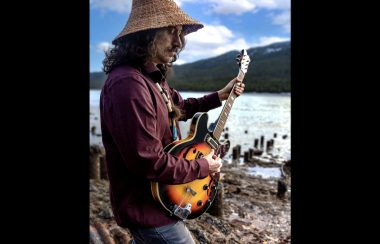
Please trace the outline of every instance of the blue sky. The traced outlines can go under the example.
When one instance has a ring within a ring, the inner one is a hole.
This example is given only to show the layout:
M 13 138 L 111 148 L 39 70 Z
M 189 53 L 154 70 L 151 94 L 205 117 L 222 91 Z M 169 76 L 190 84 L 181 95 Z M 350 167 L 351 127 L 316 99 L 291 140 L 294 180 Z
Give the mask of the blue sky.
M 201 22 L 205 27 L 197 31 L 186 36 L 187 43 L 185 48 L 180 54 L 179 58 L 174 64 L 190 63 L 198 60 L 216 56 L 232 50 L 237 50 L 265 45 L 276 42 L 290 40 L 290 0 L 174 0 L 188 15 Z M 126 23 L 131 9 L 132 0 L 90 0 L 90 72 L 101 71 L 104 55 L 104 51 L 111 47 L 111 42 L 114 37 L 118 35 Z

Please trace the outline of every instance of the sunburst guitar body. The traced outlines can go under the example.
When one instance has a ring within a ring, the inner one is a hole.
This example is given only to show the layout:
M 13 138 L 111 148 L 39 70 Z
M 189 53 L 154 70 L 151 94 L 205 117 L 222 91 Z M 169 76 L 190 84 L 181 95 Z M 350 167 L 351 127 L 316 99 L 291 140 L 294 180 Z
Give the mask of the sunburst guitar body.
M 153 196 L 165 209 L 183 219 L 186 218 L 191 219 L 199 216 L 206 211 L 211 204 L 216 194 L 217 184 L 217 180 L 209 175 L 202 179 L 198 179 L 188 183 L 183 184 L 171 185 L 154 182 L 151 185 Z M 173 155 L 190 160 L 200 158 L 210 153 L 211 147 L 204 140 L 210 133 L 207 128 L 208 117 L 207 113 L 198 113 L 193 116 L 189 135 L 186 139 L 174 142 L 165 147 L 165 151 Z
M 151 191 L 154 198 L 157 201 L 171 214 L 183 219 L 192 219 L 198 217 L 205 212 L 211 205 L 216 195 L 219 177 L 217 173 L 215 177 L 210 175 L 202 179 L 197 179 L 188 183 L 171 185 L 157 182 L 151 182 Z M 220 142 L 219 140 L 236 95 L 233 91 L 234 86 L 225 104 L 222 111 L 217 120 L 213 131 L 208 130 L 208 114 L 203 112 L 197 113 L 193 116 L 188 137 L 182 140 L 175 141 L 164 148 L 165 151 L 180 158 L 184 158 L 188 160 L 192 160 L 200 158 L 208 154 L 214 149 L 216 155 L 220 155 L 225 148 L 226 145 Z M 237 60 L 240 68 L 237 79 L 242 82 L 250 61 L 247 51 L 243 49 Z

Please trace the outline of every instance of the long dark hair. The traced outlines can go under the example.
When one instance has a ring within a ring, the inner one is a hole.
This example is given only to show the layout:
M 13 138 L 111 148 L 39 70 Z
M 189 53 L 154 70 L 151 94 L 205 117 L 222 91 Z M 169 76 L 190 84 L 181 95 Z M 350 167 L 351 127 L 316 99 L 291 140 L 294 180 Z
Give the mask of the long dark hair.
M 157 32 L 165 28 L 158 29 L 147 30 L 129 34 L 124 36 L 117 39 L 113 42 L 114 47 L 109 50 L 105 52 L 106 57 L 103 61 L 103 71 L 108 75 L 111 71 L 111 70 L 120 65 L 127 64 L 137 68 L 139 68 L 143 66 L 149 58 L 153 57 L 157 53 L 156 40 L 156 36 Z M 178 53 L 185 47 L 185 40 L 183 35 L 181 35 L 182 48 L 181 49 L 174 58 L 169 64 L 159 65 L 160 70 L 165 76 L 170 66 L 171 68 L 173 62 L 177 61 Z

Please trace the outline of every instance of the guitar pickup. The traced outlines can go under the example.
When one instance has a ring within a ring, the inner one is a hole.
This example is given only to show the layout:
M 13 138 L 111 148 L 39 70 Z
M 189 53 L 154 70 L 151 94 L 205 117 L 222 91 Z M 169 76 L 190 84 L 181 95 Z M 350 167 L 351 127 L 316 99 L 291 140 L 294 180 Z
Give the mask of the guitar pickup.
M 208 134 L 207 133 L 205 140 L 210 147 L 215 150 L 218 148 L 219 144 L 213 137 Z
M 198 192 L 195 192 L 192 188 L 188 187 L 186 187 L 186 192 L 190 192 L 194 197 L 197 193 Z

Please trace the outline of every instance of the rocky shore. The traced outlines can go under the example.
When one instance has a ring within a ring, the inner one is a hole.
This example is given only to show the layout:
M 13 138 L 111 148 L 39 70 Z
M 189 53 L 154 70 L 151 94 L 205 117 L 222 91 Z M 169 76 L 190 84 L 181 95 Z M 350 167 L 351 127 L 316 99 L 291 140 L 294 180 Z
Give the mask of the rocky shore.
M 283 165 L 282 169 L 283 175 L 281 178 L 265 178 L 248 174 L 248 165 L 226 165 L 222 167 L 221 178 L 221 182 L 223 186 L 220 191 L 222 196 L 221 207 L 218 217 L 206 212 L 198 218 L 185 221 L 194 238 L 197 243 L 206 244 L 223 243 L 243 243 L 280 244 L 291 243 L 291 228 L 290 217 L 291 207 L 290 160 L 288 164 Z M 109 183 L 105 180 L 90 180 L 90 243 L 98 244 L 103 243 L 128 243 L 132 239 L 127 229 L 123 229 L 117 226 L 114 220 L 110 205 L 108 190 Z

